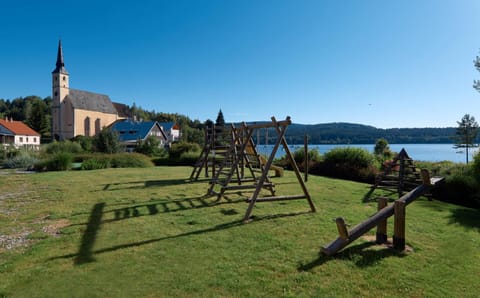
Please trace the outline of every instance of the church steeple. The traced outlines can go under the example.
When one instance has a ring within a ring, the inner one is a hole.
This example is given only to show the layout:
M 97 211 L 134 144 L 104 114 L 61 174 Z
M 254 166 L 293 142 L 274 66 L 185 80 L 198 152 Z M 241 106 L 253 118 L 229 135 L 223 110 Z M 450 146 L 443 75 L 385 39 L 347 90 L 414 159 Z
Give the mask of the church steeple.
M 62 44 L 60 39 L 59 41 L 57 55 L 56 67 L 54 71 L 51 73 L 57 73 L 68 74 L 64 64 L 63 53 Z

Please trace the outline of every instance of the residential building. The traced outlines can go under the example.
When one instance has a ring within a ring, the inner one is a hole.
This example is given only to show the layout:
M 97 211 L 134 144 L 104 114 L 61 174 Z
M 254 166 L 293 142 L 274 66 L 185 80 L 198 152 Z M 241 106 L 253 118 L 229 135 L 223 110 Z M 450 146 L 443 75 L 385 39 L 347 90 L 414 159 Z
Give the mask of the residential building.
M 20 121 L 15 121 L 11 119 L 0 119 L 0 142 L 3 146 L 12 145 L 18 148 L 25 147 L 27 148 L 38 149 L 40 145 L 40 134 L 32 129 L 24 123 Z

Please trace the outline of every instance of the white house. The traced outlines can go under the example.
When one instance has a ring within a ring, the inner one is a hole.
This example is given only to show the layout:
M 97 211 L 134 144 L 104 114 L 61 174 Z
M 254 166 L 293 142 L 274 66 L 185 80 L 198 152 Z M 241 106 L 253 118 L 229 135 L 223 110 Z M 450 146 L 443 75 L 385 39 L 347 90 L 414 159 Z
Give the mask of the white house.
M 179 141 L 180 137 L 180 129 L 179 125 L 174 122 L 160 122 L 159 125 L 161 126 L 167 137 L 168 143 L 171 144 L 172 142 Z
M 0 119 L 0 144 L 4 146 L 7 145 L 13 145 L 18 148 L 23 147 L 28 147 L 38 149 L 40 145 L 40 134 L 29 127 L 24 123 L 20 121 L 15 121 L 11 119 Z

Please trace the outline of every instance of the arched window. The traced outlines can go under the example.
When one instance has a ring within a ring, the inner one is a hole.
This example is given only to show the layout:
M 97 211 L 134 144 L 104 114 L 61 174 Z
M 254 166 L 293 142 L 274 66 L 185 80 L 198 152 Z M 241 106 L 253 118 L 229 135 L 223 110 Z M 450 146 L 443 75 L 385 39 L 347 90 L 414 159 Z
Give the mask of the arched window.
M 95 134 L 98 134 L 101 130 L 101 119 L 97 118 L 95 121 Z
M 90 124 L 90 117 L 86 117 L 84 121 L 84 134 L 85 136 L 89 136 L 91 135 Z

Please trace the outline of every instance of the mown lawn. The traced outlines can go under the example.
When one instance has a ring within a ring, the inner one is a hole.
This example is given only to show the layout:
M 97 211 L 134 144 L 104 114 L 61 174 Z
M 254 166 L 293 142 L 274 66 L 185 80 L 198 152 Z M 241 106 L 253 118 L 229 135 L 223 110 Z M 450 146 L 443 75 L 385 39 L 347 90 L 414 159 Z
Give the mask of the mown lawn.
M 335 257 L 325 257 L 319 254 L 320 247 L 338 237 L 334 218 L 341 215 L 354 226 L 376 211 L 376 203 L 362 203 L 363 197 L 368 190 L 368 185 L 346 181 L 310 176 L 307 185 L 317 207 L 318 213 L 310 213 L 306 200 L 256 204 L 253 221 L 247 224 L 241 224 L 247 205 L 244 201 L 249 192 L 229 194 L 227 198 L 219 202 L 204 196 L 208 188 L 208 181 L 187 182 L 191 169 L 187 167 L 156 167 L 144 169 L 120 169 L 0 175 L 0 296 L 31 297 L 120 297 L 124 296 L 205 297 L 283 296 L 292 297 L 322 296 L 473 297 L 478 295 L 480 270 L 480 211 L 428 200 L 422 198 L 407 207 L 406 242 L 414 251 L 399 252 L 373 244 L 366 239 L 359 239 Z M 301 193 L 293 174 L 286 171 L 286 177 L 274 179 L 279 195 Z M 389 229 L 394 225 L 390 218 Z

